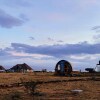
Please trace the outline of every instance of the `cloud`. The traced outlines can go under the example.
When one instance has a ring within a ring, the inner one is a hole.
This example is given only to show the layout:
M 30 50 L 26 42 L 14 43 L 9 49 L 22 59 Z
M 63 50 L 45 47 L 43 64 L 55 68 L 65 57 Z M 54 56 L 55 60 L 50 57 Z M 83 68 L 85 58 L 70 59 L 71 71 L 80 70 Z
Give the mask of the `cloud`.
M 12 51 L 10 52 L 9 52 L 12 56 L 17 57 L 24 58 L 22 57 L 28 58 L 41 59 L 48 58 L 52 58 L 52 56 L 49 56 L 41 54 L 32 54 L 21 52 Z
M 52 38 L 48 37 L 48 39 L 47 37 L 48 41 L 52 42 L 63 43 L 65 41 L 59 40 L 55 40 Z
M 61 40 L 60 40 L 56 41 L 60 43 L 65 42 Z
M 31 40 L 35 40 L 35 38 L 31 36 L 31 37 L 28 38 Z
M 96 34 L 98 35 L 94 35 L 93 38 L 94 42 L 99 43 L 100 43 L 100 34 Z
M 32 54 L 40 54 L 56 57 L 61 57 L 70 55 L 83 54 L 100 54 L 100 44 L 89 44 L 85 42 L 86 43 L 82 42 L 84 43 L 71 44 L 59 45 L 47 45 L 33 46 L 28 45 L 24 44 L 16 43 L 12 43 L 11 46 L 13 49 L 14 50 L 18 52 L 22 52 Z
M 100 26 L 96 26 L 92 27 L 92 30 L 95 30 L 100 29 Z
M 47 19 L 51 21 L 58 22 L 59 21 L 60 22 L 64 21 L 64 23 L 67 19 L 67 21 L 71 20 L 71 16 L 63 14 L 64 13 L 53 12 L 48 14 L 44 17 Z
M 0 26 L 6 28 L 11 28 L 15 26 L 19 26 L 23 24 L 24 22 L 21 20 L 12 16 L 8 14 L 4 11 L 1 9 L 0 10 Z
M 96 26 L 92 27 L 92 29 L 93 30 L 97 33 L 99 33 L 100 31 L 100 26 Z
M 100 54 L 92 54 L 94 55 L 88 54 L 80 54 L 82 55 L 79 54 L 77 55 L 71 55 L 70 58 L 76 60 L 82 61 L 86 60 L 84 61 L 89 60 L 87 61 L 95 60 L 99 55 L 100 57 Z
M 56 40 L 52 38 L 48 37 L 48 39 L 47 37 L 48 41 L 52 42 L 56 42 L 61 43 L 64 41 L 60 40 Z
M 96 0 L 81 0 L 80 3 L 81 4 L 84 6 L 86 5 L 87 7 L 87 5 L 90 6 L 95 5 L 100 1 Z
M 0 49 L 0 57 L 5 56 L 9 56 L 10 54 L 5 51 L 7 50 Z
M 53 39 L 49 37 L 48 36 L 48 41 L 54 41 L 54 39 Z
M 95 34 L 93 38 L 97 40 L 98 38 L 100 41 L 100 34 L 96 35 Z
M 72 6 L 76 8 L 78 11 L 89 8 L 94 6 L 98 6 L 96 5 L 100 4 L 100 0 L 63 0 L 61 3 L 61 0 L 51 0 L 53 5 L 56 7 L 63 8 L 65 8 L 65 10 L 68 6 L 72 7 Z M 75 9 L 74 8 L 74 10 L 75 10 Z

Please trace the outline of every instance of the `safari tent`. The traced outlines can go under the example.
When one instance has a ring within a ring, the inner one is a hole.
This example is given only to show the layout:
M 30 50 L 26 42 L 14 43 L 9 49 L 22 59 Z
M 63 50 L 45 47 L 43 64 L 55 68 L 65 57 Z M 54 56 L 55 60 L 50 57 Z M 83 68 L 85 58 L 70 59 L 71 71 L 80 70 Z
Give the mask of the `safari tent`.
M 21 64 L 18 64 L 14 66 L 10 69 L 12 72 L 33 72 L 33 70 L 30 66 L 25 63 Z
M 5 68 L 4 67 L 0 65 L 0 72 L 5 72 Z

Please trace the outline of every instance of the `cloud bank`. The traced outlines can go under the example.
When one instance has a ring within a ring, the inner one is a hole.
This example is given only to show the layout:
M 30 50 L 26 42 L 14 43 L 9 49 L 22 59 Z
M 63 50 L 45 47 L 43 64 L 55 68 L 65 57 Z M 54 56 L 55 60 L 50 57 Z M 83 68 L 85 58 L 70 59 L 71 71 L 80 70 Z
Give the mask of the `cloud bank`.
M 84 42 L 75 44 L 71 44 L 59 45 L 61 44 L 55 45 L 45 45 L 35 46 L 25 45 L 27 44 L 13 43 L 11 45 L 11 49 L 9 50 L 14 50 L 14 51 L 27 53 L 32 54 L 41 54 L 50 56 L 59 57 L 67 55 L 71 55 L 82 54 L 100 54 L 100 46 L 99 42 L 98 44 L 91 44 Z

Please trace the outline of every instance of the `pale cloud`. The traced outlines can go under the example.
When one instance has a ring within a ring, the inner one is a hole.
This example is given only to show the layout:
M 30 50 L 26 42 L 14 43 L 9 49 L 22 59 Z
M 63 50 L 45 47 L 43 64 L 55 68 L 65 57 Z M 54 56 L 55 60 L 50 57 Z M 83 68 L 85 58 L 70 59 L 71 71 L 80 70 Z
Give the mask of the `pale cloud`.
M 54 39 L 49 37 L 48 36 L 48 41 L 54 41 Z
M 100 55 L 100 54 L 91 54 L 93 55 L 89 54 L 81 54 L 79 55 L 71 55 L 70 58 L 76 60 L 89 60 L 87 61 L 92 60 L 96 60 Z
M 96 32 L 97 33 L 99 33 L 100 31 L 100 26 L 99 25 L 97 26 L 92 27 L 92 30 Z
M 25 27 L 24 31 L 31 33 L 34 33 L 34 28 L 32 27 L 26 26 L 28 27 Z
M 13 56 L 20 57 L 27 57 L 25 58 L 29 57 L 27 58 L 32 57 L 36 59 L 40 59 L 47 58 L 52 58 L 52 56 L 45 55 L 43 54 L 33 54 L 22 52 L 10 51 L 7 52 Z
M 93 36 L 93 39 L 95 43 L 100 43 L 100 34 L 97 34 Z
M 70 18 L 70 17 L 61 13 L 55 13 L 57 12 L 53 13 L 50 13 L 47 15 L 46 16 L 47 19 L 53 21 L 63 21 L 71 19 Z
M 98 38 L 100 41 L 100 34 L 97 34 L 96 36 L 95 34 L 93 38 L 97 40 Z
M 59 43 L 63 43 L 65 41 L 60 40 L 56 41 Z
M 97 26 L 92 27 L 92 30 L 96 30 L 100 29 L 100 26 L 99 25 Z
M 98 3 L 100 1 L 98 0 L 77 0 L 80 1 L 81 4 L 86 5 L 94 5 Z
M 51 0 L 52 4 L 57 7 L 61 8 L 65 8 L 69 5 L 73 6 L 71 5 L 75 6 L 79 6 L 81 8 L 86 8 L 84 7 L 88 8 L 86 7 L 97 5 L 99 2 L 100 4 L 100 1 L 98 0 L 73 0 L 75 1 L 71 0 L 62 0 L 64 1 L 58 0 Z

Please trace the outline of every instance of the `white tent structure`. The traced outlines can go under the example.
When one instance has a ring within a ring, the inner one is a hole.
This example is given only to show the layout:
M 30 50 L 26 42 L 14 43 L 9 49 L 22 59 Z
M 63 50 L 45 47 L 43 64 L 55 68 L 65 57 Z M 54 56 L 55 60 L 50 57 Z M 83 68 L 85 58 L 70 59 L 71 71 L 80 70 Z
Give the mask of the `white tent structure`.
M 99 64 L 96 65 L 95 70 L 96 72 L 100 72 L 100 62 L 99 60 Z

